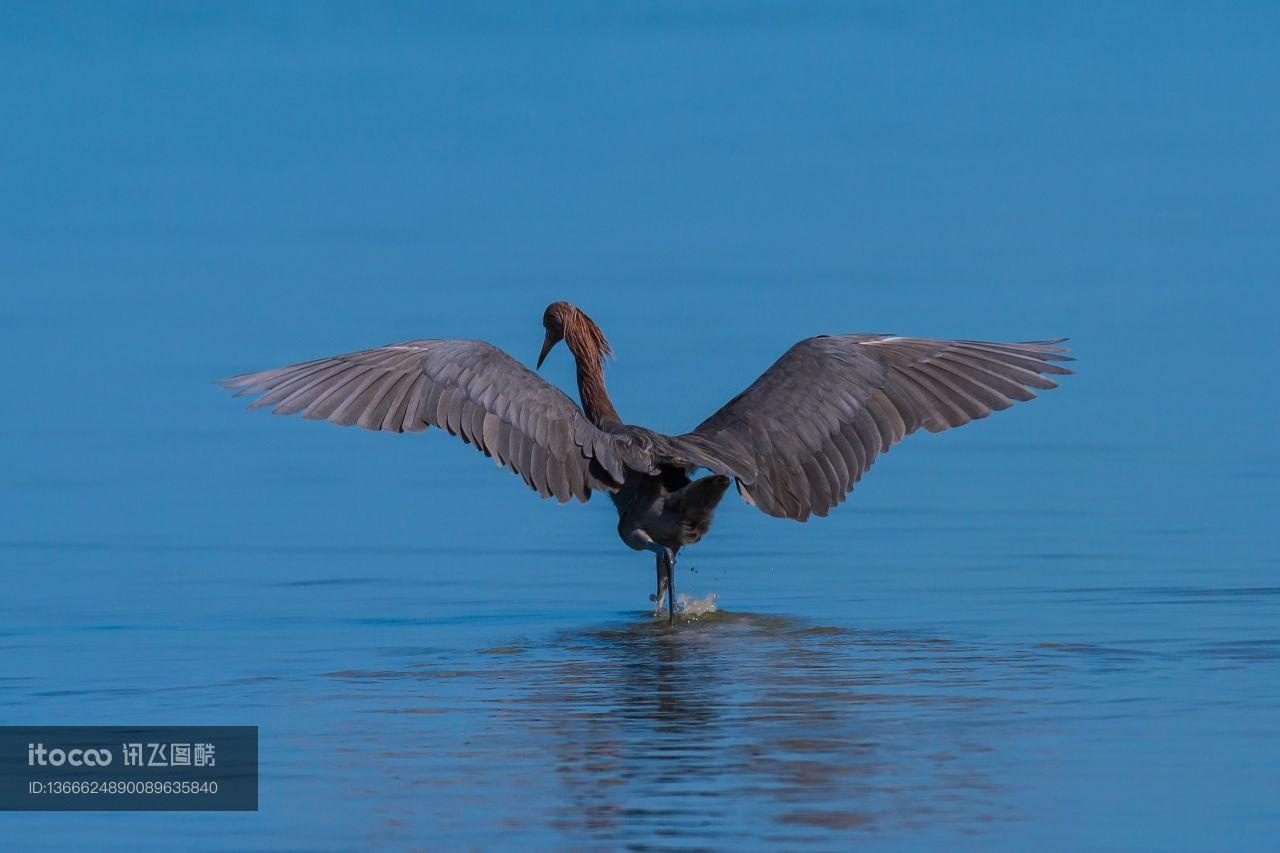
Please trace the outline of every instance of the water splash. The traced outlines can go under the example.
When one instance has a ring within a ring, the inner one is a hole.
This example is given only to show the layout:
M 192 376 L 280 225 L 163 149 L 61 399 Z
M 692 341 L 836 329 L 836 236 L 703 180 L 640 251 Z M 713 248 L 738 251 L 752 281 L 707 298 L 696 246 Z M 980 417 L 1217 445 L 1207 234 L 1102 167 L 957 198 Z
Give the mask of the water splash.
M 677 597 L 676 606 L 677 614 L 687 617 L 694 618 L 707 614 L 717 612 L 719 609 L 716 603 L 719 595 L 709 591 L 705 597 L 697 598 L 681 592 Z
M 677 595 L 675 605 L 676 615 L 685 618 L 697 618 L 708 614 L 720 612 L 717 604 L 718 594 L 709 591 L 704 597 L 698 598 L 685 593 Z M 665 602 L 660 602 L 655 605 L 654 618 L 665 618 L 667 614 L 667 609 L 664 605 Z

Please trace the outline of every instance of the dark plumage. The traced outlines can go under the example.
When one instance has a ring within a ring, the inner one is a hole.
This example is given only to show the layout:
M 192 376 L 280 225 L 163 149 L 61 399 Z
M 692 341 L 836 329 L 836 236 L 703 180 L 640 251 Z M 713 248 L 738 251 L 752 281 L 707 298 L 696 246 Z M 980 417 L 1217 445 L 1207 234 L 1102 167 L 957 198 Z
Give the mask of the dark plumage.
M 770 515 L 804 521 L 839 504 L 882 452 L 921 427 L 934 433 L 978 419 L 1057 385 L 1044 375 L 1072 373 L 1055 362 L 1071 360 L 1057 340 L 1011 343 L 905 338 L 880 334 L 818 336 L 798 342 L 744 391 L 689 433 L 673 437 L 623 423 L 604 388 L 603 360 L 613 354 L 600 328 L 575 306 L 556 301 L 544 313 L 545 340 L 537 365 L 563 339 L 575 357 L 581 405 L 497 348 L 483 341 L 424 339 L 233 377 L 221 383 L 241 394 L 263 394 L 249 408 L 274 406 L 273 412 L 398 433 L 442 427 L 517 474 L 541 496 L 586 501 L 594 489 L 610 493 L 619 514 L 618 535 L 632 548 L 657 553 L 658 603 L 667 597 L 669 618 L 674 613 L 673 562 L 680 547 L 697 542 L 709 528 L 715 508 L 732 480 L 745 500 Z M 712 475 L 692 480 L 696 469 L 709 469 Z

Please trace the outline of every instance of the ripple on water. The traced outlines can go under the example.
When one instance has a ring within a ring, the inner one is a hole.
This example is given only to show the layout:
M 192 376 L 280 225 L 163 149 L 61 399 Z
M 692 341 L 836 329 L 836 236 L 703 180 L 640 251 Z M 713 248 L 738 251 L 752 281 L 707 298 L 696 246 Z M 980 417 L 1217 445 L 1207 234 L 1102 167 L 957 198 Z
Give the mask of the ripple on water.
M 840 833 L 873 833 L 911 826 L 942 825 L 979 832 L 1014 816 L 1002 802 L 1002 767 L 1017 756 L 1009 745 L 1028 724 L 1019 701 L 1004 699 L 994 685 L 1004 678 L 1047 688 L 1071 651 L 1058 648 L 1000 648 L 899 631 L 853 629 L 809 623 L 785 616 L 713 610 L 671 626 L 649 616 L 490 647 L 460 660 L 406 660 L 403 667 L 335 670 L 328 675 L 381 711 L 424 721 L 395 735 L 408 736 L 417 748 L 384 756 L 384 771 L 424 786 L 454 771 L 454 786 L 471 804 L 521 791 L 514 824 L 552 826 L 606 843 L 625 843 L 641 832 L 689 843 L 744 839 L 742 825 L 772 827 L 763 839 L 782 844 Z M 412 822 L 423 809 L 449 809 L 449 799 L 413 800 L 397 818 Z M 372 726 L 369 737 L 387 736 Z

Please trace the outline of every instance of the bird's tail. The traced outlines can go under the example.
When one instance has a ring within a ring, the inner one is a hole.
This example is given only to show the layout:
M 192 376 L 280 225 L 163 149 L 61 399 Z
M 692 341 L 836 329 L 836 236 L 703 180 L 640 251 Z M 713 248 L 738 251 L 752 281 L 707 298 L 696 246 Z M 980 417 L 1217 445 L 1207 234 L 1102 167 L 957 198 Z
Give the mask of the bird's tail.
M 713 475 L 696 480 L 670 496 L 666 508 L 680 516 L 680 543 L 686 545 L 696 543 L 710 528 L 714 511 L 721 500 L 730 483 L 730 478 L 720 475 Z

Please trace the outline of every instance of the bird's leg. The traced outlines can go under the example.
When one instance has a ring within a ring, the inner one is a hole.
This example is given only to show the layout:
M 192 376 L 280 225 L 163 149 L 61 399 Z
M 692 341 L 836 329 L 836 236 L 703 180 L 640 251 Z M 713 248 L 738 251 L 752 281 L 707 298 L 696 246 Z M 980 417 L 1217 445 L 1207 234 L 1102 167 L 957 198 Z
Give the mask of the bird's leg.
M 656 554 L 657 592 L 654 598 L 655 604 L 655 616 L 659 613 L 663 603 L 663 599 L 667 598 L 668 620 L 669 624 L 673 623 L 675 599 L 674 594 L 674 568 L 675 562 L 674 553 L 669 549 L 654 543 L 653 549 Z
M 675 603 L 674 583 L 675 557 L 673 551 L 667 550 L 664 556 L 667 569 L 668 617 L 669 626 L 674 623 Z
M 655 541 L 642 529 L 634 528 L 624 534 L 623 539 L 629 546 L 638 550 L 648 550 L 656 554 L 657 591 L 652 600 L 655 602 L 654 615 L 656 616 L 661 608 L 664 596 L 668 598 L 668 611 L 669 621 L 673 621 L 674 603 L 674 595 L 672 591 L 675 559 L 675 552 Z
M 657 616 L 662 606 L 667 587 L 663 553 L 657 552 L 655 556 L 656 566 L 656 593 L 652 599 L 654 602 L 654 615 Z

